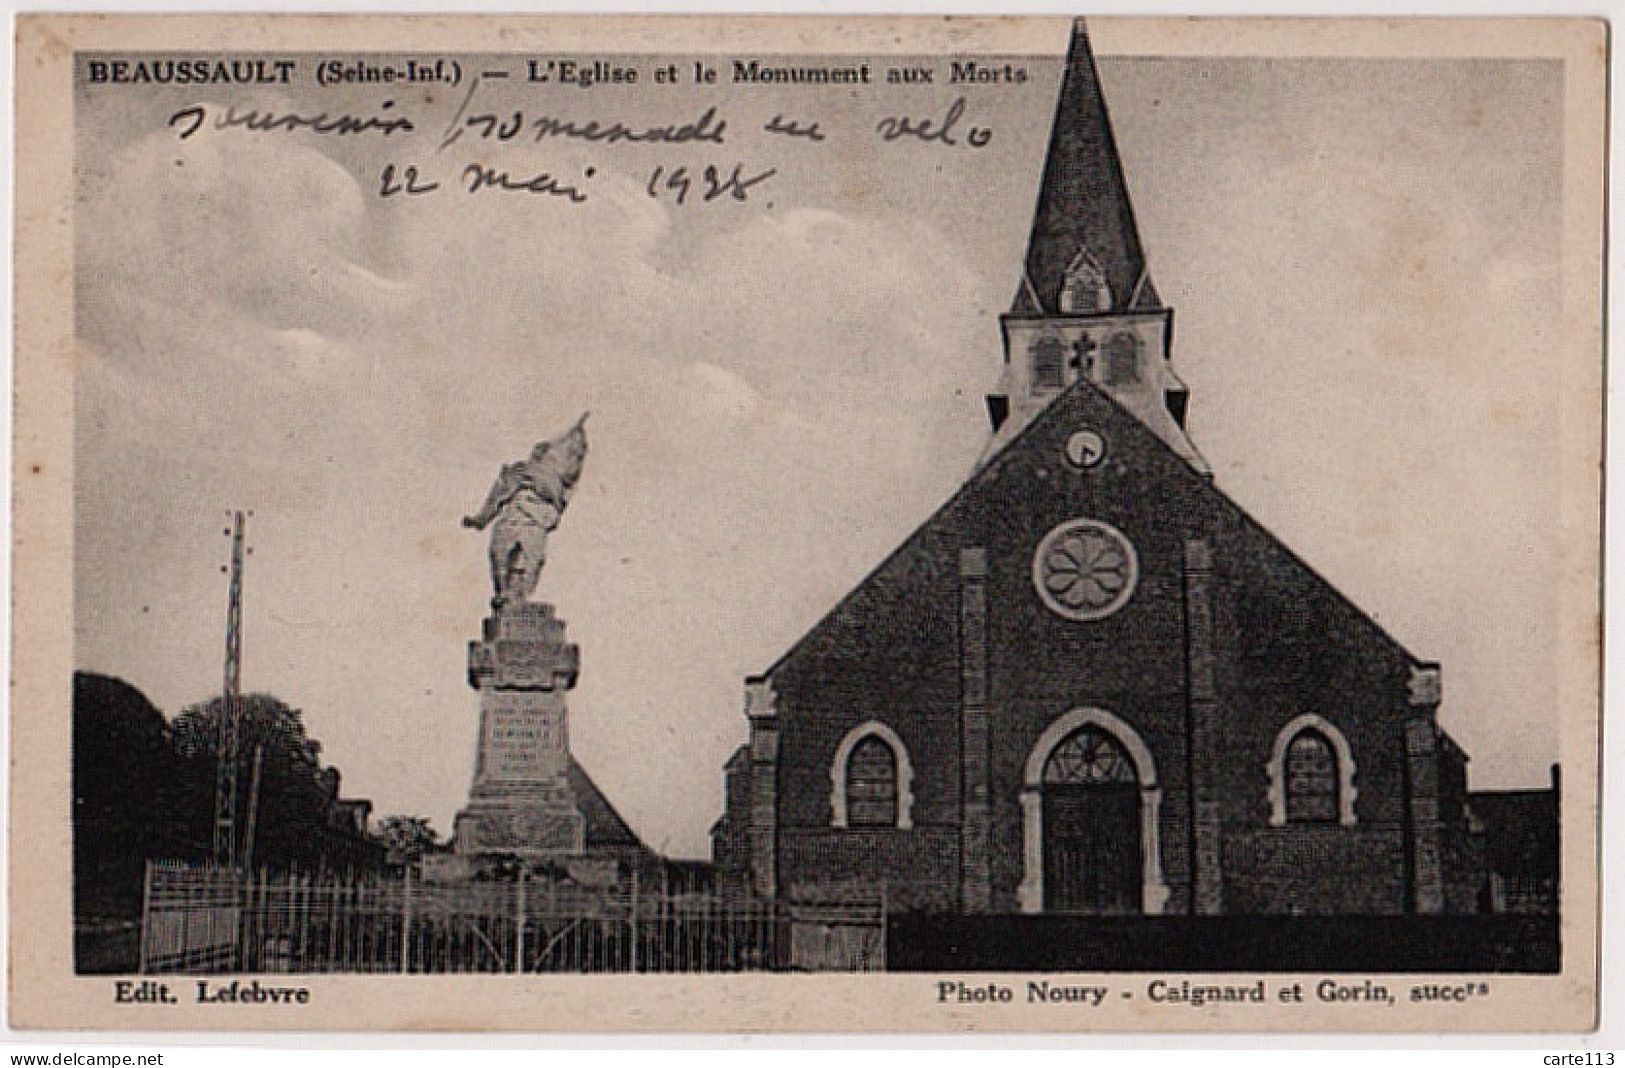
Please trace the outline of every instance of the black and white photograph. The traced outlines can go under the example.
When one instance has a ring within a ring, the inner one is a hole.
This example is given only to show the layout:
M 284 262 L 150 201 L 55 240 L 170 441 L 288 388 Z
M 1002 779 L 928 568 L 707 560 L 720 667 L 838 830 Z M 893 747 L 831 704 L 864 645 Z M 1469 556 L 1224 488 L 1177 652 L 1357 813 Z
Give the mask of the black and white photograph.
M 52 18 L 19 21 L 19 65 L 46 72 L 19 96 L 10 963 L 12 1025 L 172 1030 L 1583 1030 L 1597 1026 L 1604 37 L 1603 22 L 844 18 Z

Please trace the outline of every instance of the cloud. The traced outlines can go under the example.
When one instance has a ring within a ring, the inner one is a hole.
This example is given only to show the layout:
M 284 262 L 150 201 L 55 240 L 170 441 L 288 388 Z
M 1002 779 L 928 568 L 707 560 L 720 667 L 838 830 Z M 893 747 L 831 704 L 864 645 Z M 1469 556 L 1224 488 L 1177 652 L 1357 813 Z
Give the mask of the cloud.
M 940 394 L 973 350 L 980 364 L 987 338 L 976 333 L 986 323 L 972 312 L 982 296 L 983 277 L 966 265 L 958 251 L 931 227 L 905 217 L 882 219 L 807 208 L 761 213 L 736 232 L 716 234 L 697 244 L 688 257 L 679 299 L 685 304 L 707 308 L 709 341 L 718 350 L 710 359 L 749 379 L 757 388 L 797 409 L 827 415 L 833 407 L 861 412 L 886 395 L 892 412 L 899 400 Z M 960 318 L 940 314 L 944 305 L 966 309 Z
M 211 316 L 224 307 L 273 329 L 308 329 L 330 337 L 352 335 L 369 320 L 400 307 L 406 292 L 379 272 L 378 237 L 370 226 L 357 178 L 337 162 L 298 141 L 204 135 L 184 142 L 167 133 L 138 139 L 85 179 L 79 254 L 81 283 L 164 300 L 174 316 Z M 92 315 L 80 325 L 92 337 L 102 341 L 121 324 Z

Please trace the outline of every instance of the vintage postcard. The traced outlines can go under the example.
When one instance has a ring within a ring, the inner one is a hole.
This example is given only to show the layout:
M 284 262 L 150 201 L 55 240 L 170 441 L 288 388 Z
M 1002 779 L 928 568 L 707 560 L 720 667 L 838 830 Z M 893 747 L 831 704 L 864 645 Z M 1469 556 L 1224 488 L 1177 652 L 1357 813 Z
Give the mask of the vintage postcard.
M 14 1027 L 191 1030 L 1583 1031 L 1597 1026 L 1604 24 L 1586 20 L 39 17 L 18 22 L 16 380 L 9 994 Z

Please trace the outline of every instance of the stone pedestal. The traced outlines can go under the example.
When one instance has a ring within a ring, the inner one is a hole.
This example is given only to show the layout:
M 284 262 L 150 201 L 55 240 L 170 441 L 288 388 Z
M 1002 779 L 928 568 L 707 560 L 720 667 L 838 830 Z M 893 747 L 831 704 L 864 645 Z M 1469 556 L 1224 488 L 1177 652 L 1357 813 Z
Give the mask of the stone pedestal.
M 575 686 L 579 668 L 579 648 L 565 641 L 565 627 L 550 605 L 541 603 L 506 604 L 484 621 L 482 639 L 469 643 L 469 684 L 480 693 L 480 724 L 475 767 L 468 805 L 455 817 L 454 828 L 455 851 L 462 856 L 569 857 L 584 853 L 585 823 L 569 784 L 570 758 L 566 693 Z

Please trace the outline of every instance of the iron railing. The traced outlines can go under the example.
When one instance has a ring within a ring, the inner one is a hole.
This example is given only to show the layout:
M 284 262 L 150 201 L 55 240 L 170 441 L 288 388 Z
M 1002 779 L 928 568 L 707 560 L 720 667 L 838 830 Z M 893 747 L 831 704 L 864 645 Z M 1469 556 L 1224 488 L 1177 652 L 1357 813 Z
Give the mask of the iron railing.
M 396 879 L 350 879 L 156 863 L 148 867 L 142 922 L 140 969 L 145 973 L 460 973 L 723 972 L 782 970 L 882 970 L 885 966 L 885 915 L 881 900 L 804 903 L 725 898 L 712 894 L 643 893 L 638 884 L 595 890 L 523 875 L 503 882 L 425 883 L 409 874 Z

